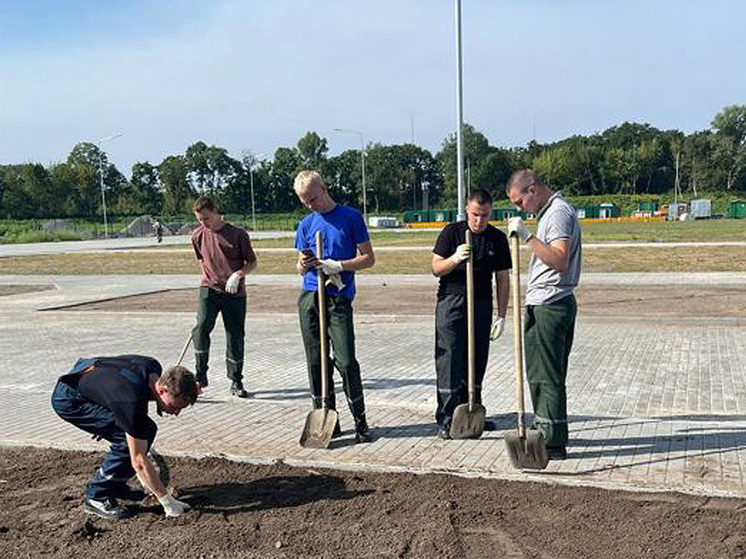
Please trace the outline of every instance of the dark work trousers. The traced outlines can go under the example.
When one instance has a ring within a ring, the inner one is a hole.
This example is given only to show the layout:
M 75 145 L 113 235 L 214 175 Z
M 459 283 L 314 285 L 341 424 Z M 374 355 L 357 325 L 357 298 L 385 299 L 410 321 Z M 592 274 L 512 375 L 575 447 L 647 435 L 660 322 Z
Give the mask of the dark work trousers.
M 438 294 L 435 317 L 435 362 L 437 377 L 437 406 L 435 418 L 439 426 L 449 429 L 454 409 L 460 404 L 468 403 L 468 343 L 466 294 L 449 294 Z M 488 360 L 492 317 L 492 298 L 483 297 L 475 300 L 474 324 L 475 342 L 475 403 L 481 403 L 481 389 Z
M 106 408 L 86 400 L 77 389 L 63 382 L 58 382 L 53 392 L 51 403 L 54 410 L 62 419 L 91 434 L 96 438 L 102 438 L 111 443 L 110 449 L 87 486 L 85 496 L 90 499 L 101 500 L 115 496 L 119 490 L 123 489 L 129 479 L 135 474 L 126 440 L 125 432 L 115 422 L 114 414 Z M 151 438 L 148 443 L 148 450 L 153 442 Z
M 569 355 L 572 347 L 577 307 L 574 295 L 570 295 L 552 303 L 526 307 L 524 335 L 526 370 L 534 412 L 534 425 L 543 435 L 547 444 L 553 446 L 566 445 L 568 440 L 566 382 Z
M 365 413 L 365 407 L 360 368 L 355 352 L 355 341 L 352 304 L 348 299 L 337 295 L 327 295 L 328 331 L 334 358 L 330 358 L 328 367 L 329 375 L 329 389 L 327 405 L 330 409 L 336 409 L 336 401 L 334 392 L 333 375 L 334 365 L 339 371 L 343 381 L 343 387 L 351 413 L 356 420 L 362 418 Z M 318 299 L 318 292 L 302 290 L 298 300 L 298 310 L 302 337 L 306 355 L 308 373 L 314 408 L 322 407 L 321 390 L 321 356 Z
M 246 297 L 228 294 L 206 287 L 199 287 L 197 323 L 193 330 L 193 339 L 195 354 L 195 371 L 198 376 L 206 375 L 208 368 L 210 341 L 210 335 L 215 325 L 217 315 L 221 313 L 226 335 L 226 368 L 228 378 L 234 382 L 243 380 L 243 373 L 245 333 Z

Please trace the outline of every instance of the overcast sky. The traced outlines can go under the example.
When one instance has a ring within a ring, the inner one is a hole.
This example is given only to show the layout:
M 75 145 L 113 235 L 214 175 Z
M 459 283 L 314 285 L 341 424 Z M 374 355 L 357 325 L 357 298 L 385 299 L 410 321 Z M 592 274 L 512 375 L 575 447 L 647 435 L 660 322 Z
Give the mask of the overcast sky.
M 102 146 L 126 176 L 136 161 L 160 162 L 166 155 L 179 154 L 197 140 L 227 148 L 235 158 L 245 150 L 271 157 L 277 147 L 291 147 L 309 129 L 327 138 L 332 155 L 360 145 L 357 137 L 334 132 L 335 127 L 362 131 L 366 141 L 388 144 L 412 141 L 435 152 L 455 127 L 455 46 L 453 0 L 226 0 L 165 2 L 156 0 L 0 0 L 0 163 L 37 162 L 47 164 L 64 160 L 75 143 L 122 135 Z M 498 146 L 520 146 L 534 138 L 541 143 L 600 131 L 627 120 L 690 132 L 708 128 L 713 116 L 726 105 L 746 103 L 746 0 L 463 0 L 464 117 Z

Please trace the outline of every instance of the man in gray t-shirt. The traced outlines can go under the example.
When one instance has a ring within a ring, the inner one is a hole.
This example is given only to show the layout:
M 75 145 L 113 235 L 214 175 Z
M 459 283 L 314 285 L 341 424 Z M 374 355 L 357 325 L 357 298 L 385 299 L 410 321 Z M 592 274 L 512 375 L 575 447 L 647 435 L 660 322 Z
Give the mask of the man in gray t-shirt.
M 576 312 L 576 302 L 573 292 L 579 281 L 581 265 L 581 229 L 575 212 L 558 191 L 554 192 L 545 185 L 534 171 L 525 169 L 513 173 L 506 186 L 506 193 L 516 208 L 537 215 L 538 225 L 536 234 L 529 233 L 521 217 L 511 218 L 508 225 L 508 234 L 514 234 L 524 241 L 531 254 L 526 300 L 526 311 L 524 333 L 526 368 L 534 411 L 534 424 L 546 440 L 550 459 L 565 459 L 568 436 L 566 386 L 567 364 L 573 341 Z

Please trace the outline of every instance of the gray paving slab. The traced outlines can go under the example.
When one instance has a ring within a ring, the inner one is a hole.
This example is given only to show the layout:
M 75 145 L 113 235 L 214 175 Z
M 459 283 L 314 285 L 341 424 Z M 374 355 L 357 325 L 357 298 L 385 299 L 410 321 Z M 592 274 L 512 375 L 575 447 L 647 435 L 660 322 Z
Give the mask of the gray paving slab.
M 297 320 L 293 314 L 248 315 L 246 383 L 252 397 L 245 401 L 230 398 L 223 360 L 224 337 L 219 324 L 214 335 L 209 388 L 200 402 L 177 418 L 159 418 L 158 447 L 163 453 L 177 455 L 222 455 L 242 460 L 382 471 L 448 472 L 463 475 L 628 489 L 671 490 L 710 495 L 746 496 L 746 325 L 727 321 L 579 319 L 568 384 L 571 436 L 568 461 L 554 462 L 542 473 L 517 472 L 509 464 L 502 437 L 514 426 L 513 402 L 512 341 L 509 331 L 493 346 L 485 382 L 484 403 L 499 427 L 476 441 L 441 441 L 435 437 L 434 408 L 433 321 L 431 317 L 358 315 L 356 327 L 369 418 L 376 439 L 369 445 L 353 445 L 349 411 L 339 410 L 345 435 L 328 450 L 302 449 L 297 442 L 309 404 L 306 372 Z M 129 352 L 152 354 L 166 365 L 174 361 L 195 319 L 190 313 L 129 313 L 38 311 L 42 308 L 151 290 L 194 286 L 194 276 L 97 276 L 93 277 L 1 276 L 0 284 L 53 282 L 53 291 L 0 297 L 0 443 L 83 449 L 105 448 L 54 416 L 48 402 L 55 380 L 80 356 Z M 294 276 L 254 276 L 251 281 L 297 285 Z M 433 278 L 389 276 L 386 282 L 426 282 Z M 707 279 L 729 282 L 742 281 L 742 277 L 715 275 Z M 666 276 L 636 278 L 665 285 Z M 383 279 L 361 276 L 361 285 Z

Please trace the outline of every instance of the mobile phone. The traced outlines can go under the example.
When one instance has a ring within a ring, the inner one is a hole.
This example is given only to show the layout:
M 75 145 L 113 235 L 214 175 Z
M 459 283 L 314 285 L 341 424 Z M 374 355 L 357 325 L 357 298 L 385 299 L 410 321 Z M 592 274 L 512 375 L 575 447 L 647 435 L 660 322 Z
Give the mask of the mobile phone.
M 314 257 L 315 255 L 314 251 L 312 249 L 308 248 L 306 248 L 301 251 L 303 255 L 304 255 L 307 257 Z

